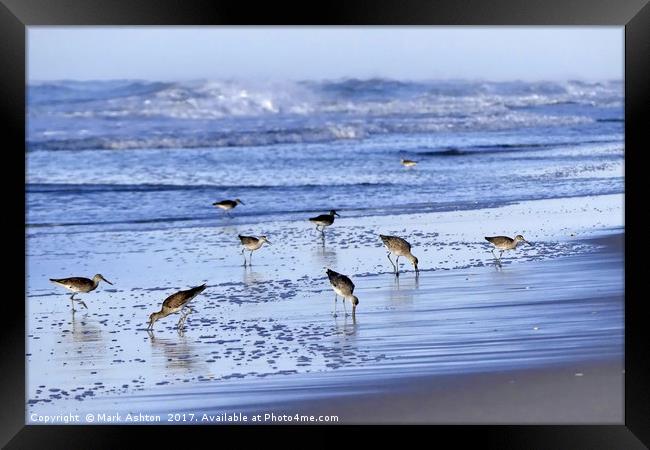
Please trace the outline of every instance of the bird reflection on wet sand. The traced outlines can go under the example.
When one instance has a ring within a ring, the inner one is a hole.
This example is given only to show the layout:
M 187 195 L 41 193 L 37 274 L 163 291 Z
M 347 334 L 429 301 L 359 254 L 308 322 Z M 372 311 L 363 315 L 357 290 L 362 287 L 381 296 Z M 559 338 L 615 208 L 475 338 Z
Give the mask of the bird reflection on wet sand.
M 356 315 L 343 315 L 343 318 L 341 320 L 341 315 L 334 316 L 334 318 L 337 330 L 341 333 L 346 336 L 350 336 L 355 335 L 356 331 L 357 320 Z M 339 322 L 343 322 L 342 324 Z
M 257 271 L 253 271 L 252 266 L 248 265 L 248 266 L 244 267 L 243 277 L 242 277 L 244 285 L 251 285 L 259 283 L 266 281 L 266 277 L 264 273 Z
M 177 338 L 157 338 L 153 330 L 147 330 L 151 344 L 153 361 L 164 361 L 165 368 L 187 371 L 193 371 L 201 366 L 197 357 L 197 352 L 194 346 L 189 343 L 187 338 L 182 330 L 178 330 L 177 334 Z
M 419 288 L 420 282 L 419 276 L 407 279 L 399 279 L 402 277 L 394 277 L 392 289 L 388 290 L 388 297 L 391 302 L 404 302 L 413 303 L 416 293 Z
M 103 341 L 102 334 L 102 330 L 86 319 L 78 319 L 73 313 L 71 322 L 72 328 L 71 333 L 74 343 L 88 343 L 101 342 Z

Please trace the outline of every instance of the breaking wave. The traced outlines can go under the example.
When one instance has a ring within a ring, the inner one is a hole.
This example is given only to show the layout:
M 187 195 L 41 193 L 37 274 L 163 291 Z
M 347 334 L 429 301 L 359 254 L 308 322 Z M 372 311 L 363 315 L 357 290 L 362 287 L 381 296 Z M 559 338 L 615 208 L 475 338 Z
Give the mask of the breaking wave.
M 558 82 L 493 82 L 453 81 L 409 82 L 381 79 L 332 81 L 276 82 L 212 81 L 158 82 L 124 80 L 102 81 L 65 81 L 33 83 L 28 88 L 28 141 L 30 150 L 165 148 L 250 146 L 357 139 L 388 133 L 425 133 L 461 130 L 499 130 L 519 127 L 560 126 L 592 122 L 596 119 L 580 109 L 592 107 L 618 107 L 622 106 L 623 84 L 617 81 L 587 83 L 578 81 Z M 551 108 L 560 105 L 571 106 L 573 114 L 557 114 Z M 603 117 L 596 120 L 620 120 L 616 118 Z

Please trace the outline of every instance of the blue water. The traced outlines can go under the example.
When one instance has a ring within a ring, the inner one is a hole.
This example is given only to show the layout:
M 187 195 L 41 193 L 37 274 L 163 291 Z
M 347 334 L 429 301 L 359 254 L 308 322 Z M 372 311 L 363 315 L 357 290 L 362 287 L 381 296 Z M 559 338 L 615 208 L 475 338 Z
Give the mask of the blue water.
M 624 191 L 623 164 L 624 159 L 623 82 L 479 82 L 459 81 L 407 82 L 379 79 L 349 81 L 261 83 L 234 81 L 200 81 L 172 83 L 121 80 L 97 82 L 44 82 L 28 86 L 27 218 L 28 234 L 147 229 L 299 219 L 335 208 L 343 217 L 474 208 L 530 199 L 617 193 Z M 228 219 L 211 205 L 214 201 L 239 197 L 243 202 Z M 399 163 L 400 157 L 419 161 L 416 168 L 404 169 Z

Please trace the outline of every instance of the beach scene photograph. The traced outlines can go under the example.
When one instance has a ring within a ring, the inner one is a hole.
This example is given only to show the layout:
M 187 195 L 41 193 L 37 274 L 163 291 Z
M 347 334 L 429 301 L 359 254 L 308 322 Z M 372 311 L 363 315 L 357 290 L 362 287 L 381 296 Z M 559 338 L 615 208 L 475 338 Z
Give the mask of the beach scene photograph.
M 26 424 L 279 425 L 414 424 L 624 424 L 624 194 L 624 27 L 97 27 L 28 26 L 27 31 L 27 72 L 25 176 L 26 314 L 25 320 Z

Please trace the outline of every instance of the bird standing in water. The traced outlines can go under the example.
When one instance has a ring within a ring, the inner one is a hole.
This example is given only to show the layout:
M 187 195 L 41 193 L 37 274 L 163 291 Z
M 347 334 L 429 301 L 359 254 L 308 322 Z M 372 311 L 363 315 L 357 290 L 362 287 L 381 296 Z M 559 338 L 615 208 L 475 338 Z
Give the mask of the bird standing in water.
M 79 302 L 83 307 L 87 309 L 86 305 L 82 300 L 74 298 L 77 293 L 87 293 L 95 290 L 98 286 L 100 281 L 103 281 L 109 284 L 114 284 L 106 280 L 101 274 L 97 274 L 91 279 L 80 277 L 74 277 L 58 279 L 50 279 L 50 281 L 73 292 L 73 293 L 70 297 L 72 309 L 73 313 L 75 311 L 74 306 L 74 301 Z
M 153 326 L 156 321 L 169 315 L 183 310 L 192 299 L 205 290 L 206 284 L 192 288 L 188 290 L 179 291 L 171 295 L 164 300 L 160 311 L 152 313 L 149 317 L 148 330 L 152 330 Z M 189 311 L 182 314 L 176 327 L 180 329 L 184 324 L 187 317 L 192 310 L 192 309 L 188 307 Z
M 517 249 L 516 248 L 519 242 L 524 242 L 529 245 L 533 245 L 530 242 L 526 241 L 522 235 L 517 235 L 513 238 L 505 236 L 500 236 L 484 237 L 487 241 L 494 245 L 494 247 L 491 251 L 497 262 L 500 262 L 504 251 Z M 496 249 L 500 250 L 500 253 L 498 259 L 494 251 Z
M 334 223 L 335 216 L 340 217 L 340 215 L 334 210 L 330 210 L 329 214 L 325 214 L 310 218 L 309 221 L 316 224 L 316 230 L 318 230 L 324 235 L 324 228 L 330 226 Z M 320 231 L 319 227 L 321 227 Z
M 250 250 L 249 263 L 252 267 L 252 255 L 253 251 L 258 250 L 265 243 L 272 244 L 268 240 L 266 236 L 260 236 L 259 238 L 252 236 L 246 236 L 238 235 L 239 238 L 244 248 L 242 250 L 242 254 L 244 257 L 244 267 L 246 267 L 247 263 L 244 253 L 246 250 Z
M 333 314 L 336 318 L 336 304 L 338 296 L 343 297 L 344 310 L 346 307 L 345 300 L 348 299 L 352 304 L 352 315 L 355 316 L 356 308 L 359 303 L 358 298 L 353 294 L 355 286 L 348 276 L 336 272 L 328 268 L 326 271 L 330 283 L 335 293 L 334 311 Z M 345 310 L 345 315 L 347 316 L 347 310 Z
M 387 256 L 394 268 L 395 275 L 399 277 L 399 257 L 402 256 L 406 257 L 413 265 L 415 269 L 416 275 L 419 274 L 418 264 L 418 260 L 411 252 L 411 244 L 399 237 L 395 236 L 379 235 L 381 239 L 388 251 Z M 394 263 L 390 257 L 391 252 L 396 255 L 396 263 Z
M 234 200 L 225 200 L 218 202 L 213 203 L 212 205 L 219 208 L 223 210 L 229 215 L 229 211 L 236 207 L 239 204 L 244 204 L 240 199 L 236 199 Z

